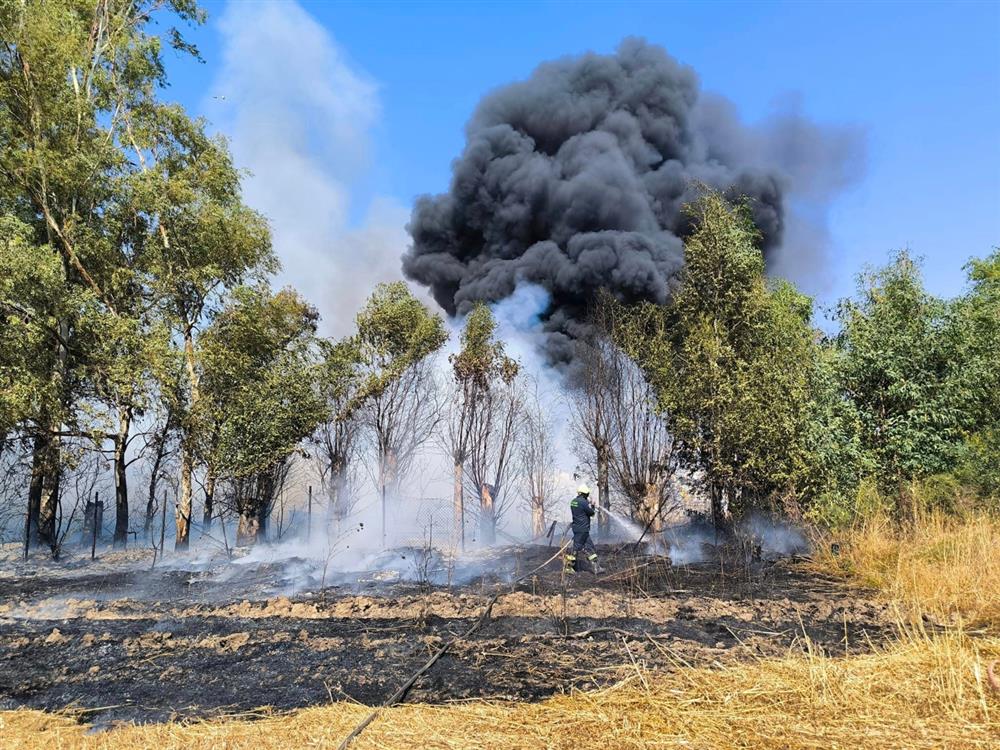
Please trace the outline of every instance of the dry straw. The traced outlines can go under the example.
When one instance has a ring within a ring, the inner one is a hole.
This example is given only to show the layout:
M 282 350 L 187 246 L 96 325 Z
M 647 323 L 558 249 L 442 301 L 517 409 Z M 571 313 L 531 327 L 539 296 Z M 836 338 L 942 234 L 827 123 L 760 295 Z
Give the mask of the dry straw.
M 426 748 L 600 748 L 848 748 L 994 748 L 1000 745 L 1000 697 L 987 685 L 986 664 L 1000 656 L 1000 639 L 973 638 L 957 633 L 930 634 L 920 630 L 903 632 L 895 645 L 863 656 L 836 659 L 810 649 L 804 654 L 717 669 L 683 668 L 662 676 L 640 671 L 616 686 L 600 691 L 556 696 L 540 703 L 473 702 L 441 706 L 407 705 L 386 709 L 353 746 L 378 750 Z M 0 745 L 12 748 L 254 748 L 335 747 L 369 709 L 355 704 L 341 703 L 279 715 L 238 716 L 207 722 L 126 727 L 91 734 L 70 716 L 23 710 L 0 714 Z
M 949 625 L 986 630 L 995 635 L 1000 634 L 1000 518 L 984 514 L 962 519 L 934 513 L 921 518 L 902 532 L 886 518 L 875 518 L 847 531 L 822 540 L 817 550 L 816 563 L 824 572 L 844 576 L 860 585 L 881 591 L 885 597 L 899 604 L 909 616 L 927 615 Z
M 994 518 L 976 518 L 960 523 L 933 516 L 900 536 L 887 525 L 868 524 L 839 537 L 841 554 L 820 556 L 814 564 L 884 591 L 914 625 L 901 626 L 895 643 L 860 656 L 836 657 L 818 652 L 806 639 L 806 650 L 781 658 L 713 668 L 691 668 L 659 642 L 664 662 L 676 665 L 669 673 L 647 672 L 639 662 L 625 665 L 626 680 L 605 690 L 556 696 L 538 703 L 476 702 L 441 705 L 403 705 L 385 709 L 351 747 L 381 750 L 428 748 L 564 748 L 568 750 L 650 748 L 773 748 L 777 749 L 1000 748 L 1000 692 L 990 686 L 989 665 L 1000 657 L 1000 575 L 1000 526 Z M 0 713 L 0 746 L 7 748 L 251 748 L 335 748 L 371 709 L 347 702 L 288 713 L 229 716 L 214 721 L 127 726 L 96 733 L 72 715 L 23 710 Z M 949 626 L 924 624 L 937 620 Z

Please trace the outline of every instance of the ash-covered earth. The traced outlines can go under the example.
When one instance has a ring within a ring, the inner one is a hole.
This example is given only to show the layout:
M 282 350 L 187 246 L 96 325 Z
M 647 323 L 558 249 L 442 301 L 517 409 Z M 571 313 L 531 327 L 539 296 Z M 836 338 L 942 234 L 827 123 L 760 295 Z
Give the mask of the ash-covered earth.
M 101 724 L 252 711 L 264 705 L 284 710 L 346 698 L 374 705 L 385 700 L 445 642 L 468 629 L 480 616 L 488 599 L 500 592 L 489 621 L 469 639 L 456 643 L 407 695 L 409 701 L 436 702 L 483 697 L 535 700 L 558 691 L 603 686 L 634 673 L 636 663 L 653 670 L 747 660 L 813 646 L 834 654 L 862 651 L 892 635 L 892 618 L 884 604 L 807 570 L 801 558 L 753 559 L 735 550 L 716 550 L 705 561 L 681 566 L 626 546 L 599 547 L 605 572 L 564 575 L 560 558 L 545 563 L 559 548 L 542 546 L 509 547 L 454 562 L 419 549 L 385 552 L 375 570 L 352 573 L 295 557 L 191 564 L 171 559 L 153 569 L 147 549 L 44 565 L 6 561 L 0 564 L 0 708 L 84 709 L 80 717 Z

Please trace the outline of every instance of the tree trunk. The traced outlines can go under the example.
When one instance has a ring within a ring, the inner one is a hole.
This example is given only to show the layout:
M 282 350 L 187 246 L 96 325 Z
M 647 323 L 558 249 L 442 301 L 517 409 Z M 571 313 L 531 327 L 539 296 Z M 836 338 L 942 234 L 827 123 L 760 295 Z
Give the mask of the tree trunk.
M 464 474 L 464 466 L 462 460 L 456 460 L 454 464 L 453 505 L 454 526 L 463 552 L 465 551 L 464 497 L 464 486 L 463 482 Z
M 61 473 L 61 468 L 59 464 L 59 443 L 58 438 L 53 444 L 51 469 L 44 482 L 39 515 L 39 542 L 48 545 L 55 555 L 58 551 L 58 540 L 56 524 L 56 518 L 58 510 Z
M 493 493 L 488 484 L 482 483 L 480 490 L 481 507 L 480 512 L 480 533 L 481 543 L 490 546 L 495 545 L 496 533 L 495 507 Z
M 155 495 L 157 487 L 159 471 L 164 457 L 166 444 L 166 425 L 163 431 L 158 438 L 156 451 L 153 461 L 149 483 L 149 489 L 143 529 L 145 535 L 148 536 L 151 532 L 153 518 L 156 508 L 156 499 Z
M 176 525 L 175 550 L 180 551 L 187 550 L 189 546 L 190 522 L 192 515 L 192 477 L 194 460 L 191 434 L 192 426 L 187 423 L 181 446 L 181 494 L 176 513 Z M 190 390 L 190 413 L 195 414 L 200 394 L 196 368 L 192 325 L 186 325 L 184 333 L 184 348 L 185 362 Z
M 647 484 L 645 490 L 642 500 L 642 505 L 643 521 L 648 529 L 648 535 L 653 536 L 661 532 L 663 528 L 663 520 L 661 512 L 660 494 L 659 487 L 654 484 Z
M 387 538 L 387 493 L 386 486 L 385 467 L 383 466 L 380 472 L 380 491 L 381 513 L 381 548 L 386 550 Z
M 339 535 L 341 522 L 348 515 L 344 505 L 346 501 L 345 493 L 346 477 L 346 461 L 337 456 L 331 461 L 329 488 L 329 510 L 327 523 L 328 527 L 335 522 L 337 526 L 337 532 Z
M 725 536 L 729 535 L 732 525 L 732 517 L 730 512 L 724 485 L 720 483 L 713 483 L 711 486 L 711 503 L 712 519 L 717 535 L 721 534 Z
M 192 451 L 188 445 L 181 444 L 181 466 L 180 497 L 175 514 L 176 533 L 175 538 L 175 551 L 183 551 L 189 549 L 190 520 L 192 513 L 192 483 L 193 461 Z
M 41 431 L 35 438 L 33 444 L 32 465 L 28 496 L 28 515 L 27 524 L 29 544 L 33 546 L 41 543 L 39 536 L 39 525 L 42 489 L 45 474 L 44 463 L 44 455 L 46 448 L 46 435 Z
M 380 471 L 381 515 L 382 546 L 385 550 L 387 543 L 387 507 L 389 488 L 392 487 L 394 491 L 398 490 L 398 460 L 394 453 L 390 451 L 384 454 Z
M 115 485 L 116 521 L 113 542 L 114 547 L 126 548 L 127 542 L 129 515 L 127 481 L 126 472 L 126 451 L 128 442 L 132 412 L 130 408 L 126 408 L 119 411 L 119 430 L 114 440 L 114 473 Z
M 609 471 L 609 447 L 604 443 L 598 449 L 597 454 L 598 484 L 598 501 L 601 507 L 608 511 L 610 510 Z M 598 538 L 606 541 L 610 534 L 610 513 L 606 512 L 598 515 Z
M 55 553 L 58 543 L 55 525 L 59 493 L 60 469 L 60 444 L 58 438 L 52 437 L 46 426 L 35 440 L 33 450 L 32 470 L 29 488 L 29 518 L 32 544 L 48 546 Z
M 259 541 L 264 541 L 266 533 L 266 519 L 264 514 L 263 501 L 258 498 L 255 498 L 240 504 L 240 513 L 237 531 L 237 546 L 245 546 L 252 545 Z
M 61 422 L 48 422 L 49 435 L 46 436 L 46 444 L 42 463 L 43 471 L 42 492 L 39 505 L 38 532 L 38 542 L 49 545 L 54 557 L 59 555 L 58 529 L 56 524 L 59 502 L 62 467 L 61 458 L 61 438 L 56 435 L 61 428 Z M 57 348 L 58 367 L 57 378 L 64 405 L 68 400 L 66 383 L 68 352 L 64 342 L 70 338 L 70 327 L 68 319 L 59 320 L 60 339 Z
M 546 522 L 544 510 L 544 500 L 540 497 L 536 496 L 532 498 L 531 512 L 532 511 L 531 521 L 532 525 L 532 537 L 536 538 L 540 537 L 546 533 Z
M 204 502 L 203 525 L 203 533 L 209 533 L 211 529 L 213 517 L 214 496 L 216 484 L 216 476 L 214 470 L 209 466 L 206 473 Z

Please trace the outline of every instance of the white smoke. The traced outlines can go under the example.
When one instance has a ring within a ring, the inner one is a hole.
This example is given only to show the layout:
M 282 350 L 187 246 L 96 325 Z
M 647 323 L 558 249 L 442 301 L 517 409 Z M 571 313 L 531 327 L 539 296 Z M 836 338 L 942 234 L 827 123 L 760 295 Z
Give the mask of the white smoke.
M 375 197 L 367 207 L 352 206 L 352 198 L 370 163 L 372 129 L 380 122 L 380 108 L 377 84 L 349 60 L 329 33 L 295 2 L 269 1 L 227 4 L 218 26 L 222 36 L 222 66 L 214 81 L 205 107 L 216 128 L 229 135 L 236 164 L 252 173 L 244 182 L 246 201 L 270 220 L 276 252 L 283 266 L 278 282 L 296 287 L 323 315 L 322 333 L 339 336 L 350 332 L 354 315 L 376 283 L 400 278 L 399 259 L 409 240 L 404 229 L 409 210 L 389 197 Z M 351 220 L 360 207 L 366 215 L 359 225 Z

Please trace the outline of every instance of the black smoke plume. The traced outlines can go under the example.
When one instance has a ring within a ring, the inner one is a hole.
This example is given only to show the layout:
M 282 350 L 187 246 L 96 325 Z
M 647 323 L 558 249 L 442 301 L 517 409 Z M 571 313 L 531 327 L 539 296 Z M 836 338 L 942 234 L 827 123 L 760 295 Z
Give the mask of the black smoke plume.
M 428 286 L 437 302 L 451 315 L 464 314 L 475 301 L 493 302 L 509 297 L 520 282 L 536 283 L 549 292 L 551 303 L 543 318 L 551 358 L 567 359 L 570 340 L 583 334 L 588 303 L 602 287 L 624 301 L 665 301 L 682 262 L 686 216 L 681 210 L 704 184 L 749 199 L 769 263 L 773 268 L 788 232 L 789 191 L 814 208 L 852 179 L 860 152 L 858 137 L 852 132 L 824 130 L 792 113 L 753 129 L 742 125 L 727 101 L 702 93 L 694 70 L 675 61 L 661 48 L 637 39 L 626 39 L 614 55 L 587 54 L 543 64 L 526 80 L 497 89 L 482 99 L 467 127 L 467 146 L 455 163 L 449 193 L 418 198 L 408 227 L 414 242 L 402 260 L 405 276 Z M 816 247 L 804 247 L 785 265 L 802 267 L 815 261 Z M 823 228 L 795 232 L 815 243 Z

